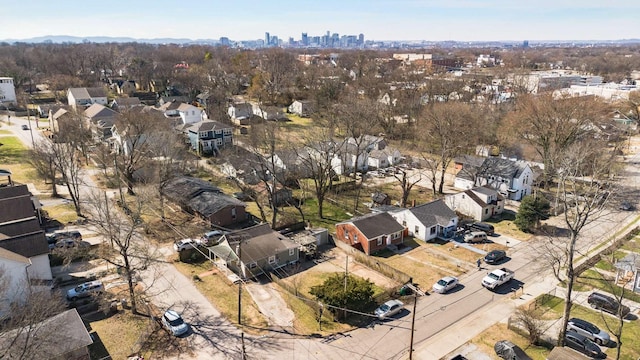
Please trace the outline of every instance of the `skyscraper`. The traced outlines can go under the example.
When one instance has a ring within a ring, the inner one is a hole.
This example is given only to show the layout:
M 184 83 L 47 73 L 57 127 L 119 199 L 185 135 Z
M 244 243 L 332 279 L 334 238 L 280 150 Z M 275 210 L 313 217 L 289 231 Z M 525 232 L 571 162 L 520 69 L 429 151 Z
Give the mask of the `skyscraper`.
M 271 43 L 271 38 L 269 32 L 265 32 L 265 46 L 269 46 Z
M 303 46 L 308 46 L 309 44 L 308 37 L 307 33 L 302 32 L 301 42 Z

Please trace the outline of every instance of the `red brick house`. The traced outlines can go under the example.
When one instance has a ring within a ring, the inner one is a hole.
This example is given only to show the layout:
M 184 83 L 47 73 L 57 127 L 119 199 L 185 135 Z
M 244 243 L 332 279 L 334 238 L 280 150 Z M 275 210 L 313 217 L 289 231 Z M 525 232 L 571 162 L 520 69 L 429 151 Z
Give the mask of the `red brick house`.
M 358 249 L 369 255 L 381 250 L 392 244 L 397 245 L 403 243 L 403 235 L 404 227 L 397 222 L 392 216 L 387 213 L 372 213 L 343 222 L 336 224 L 336 241 L 340 241 Z

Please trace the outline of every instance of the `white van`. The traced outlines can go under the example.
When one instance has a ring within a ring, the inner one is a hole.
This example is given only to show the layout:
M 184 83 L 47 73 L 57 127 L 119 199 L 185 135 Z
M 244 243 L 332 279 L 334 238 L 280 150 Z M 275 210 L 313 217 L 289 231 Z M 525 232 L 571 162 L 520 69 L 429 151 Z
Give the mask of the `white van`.
M 479 231 L 474 231 L 464 235 L 464 241 L 468 243 L 476 243 L 483 242 L 487 241 L 487 235 L 485 232 Z

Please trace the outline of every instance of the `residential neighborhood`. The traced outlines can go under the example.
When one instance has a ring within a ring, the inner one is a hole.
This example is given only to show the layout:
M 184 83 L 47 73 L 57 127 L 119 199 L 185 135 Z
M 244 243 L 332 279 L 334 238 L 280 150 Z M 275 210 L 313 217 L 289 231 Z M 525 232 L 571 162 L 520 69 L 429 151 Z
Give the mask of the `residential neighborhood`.
M 0 299 L 0 352 L 8 359 L 338 359 L 640 359 L 640 348 L 634 339 L 640 328 L 639 228 L 640 106 L 640 48 L 636 45 L 587 47 L 454 48 L 442 55 L 439 49 L 355 49 L 299 55 L 269 36 L 268 47 L 252 49 L 196 44 L 180 46 L 113 43 L 49 44 L 49 63 L 32 57 L 34 71 L 18 76 L 25 56 L 42 53 L 44 44 L 0 46 L 8 62 L 0 62 Z M 584 49 L 623 65 L 605 67 Z M 75 52 L 82 65 L 63 62 L 66 52 Z M 361 40 L 345 38 L 345 47 L 354 47 Z

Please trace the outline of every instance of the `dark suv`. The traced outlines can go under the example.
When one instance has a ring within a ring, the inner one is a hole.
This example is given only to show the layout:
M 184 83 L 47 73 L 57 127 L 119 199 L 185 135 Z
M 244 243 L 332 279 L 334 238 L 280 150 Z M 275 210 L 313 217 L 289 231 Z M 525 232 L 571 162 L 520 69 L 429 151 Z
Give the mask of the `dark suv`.
M 630 308 L 624 305 L 622 305 L 615 299 L 611 297 L 597 292 L 592 292 L 588 298 L 588 302 L 591 307 L 595 309 L 600 309 L 613 314 L 617 315 L 619 311 L 622 316 L 626 316 L 630 312 Z
M 485 232 L 488 236 L 490 236 L 494 235 L 494 226 L 490 224 L 482 222 L 478 222 L 471 225 L 471 229 Z

